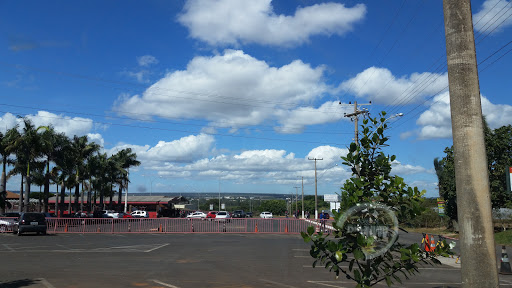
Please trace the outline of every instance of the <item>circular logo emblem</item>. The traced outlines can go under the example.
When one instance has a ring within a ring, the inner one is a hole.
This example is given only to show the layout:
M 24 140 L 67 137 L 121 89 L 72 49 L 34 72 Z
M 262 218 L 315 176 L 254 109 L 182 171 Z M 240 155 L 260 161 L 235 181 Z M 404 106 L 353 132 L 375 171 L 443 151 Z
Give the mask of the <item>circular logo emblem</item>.
M 363 241 L 358 241 L 365 256 L 367 261 L 383 254 L 391 247 L 398 237 L 398 220 L 394 212 L 388 206 L 377 203 L 360 203 L 347 210 L 338 220 L 337 225 L 345 233 L 358 237 Z

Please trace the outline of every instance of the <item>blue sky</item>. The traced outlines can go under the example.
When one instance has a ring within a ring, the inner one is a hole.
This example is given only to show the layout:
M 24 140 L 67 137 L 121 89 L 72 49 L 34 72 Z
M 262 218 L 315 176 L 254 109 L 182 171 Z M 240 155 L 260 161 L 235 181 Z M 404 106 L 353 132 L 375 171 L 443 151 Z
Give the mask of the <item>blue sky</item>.
M 131 170 L 130 192 L 218 192 L 295 193 L 303 176 L 305 194 L 314 194 L 314 163 L 307 158 L 324 158 L 317 162 L 319 194 L 334 194 L 350 174 L 340 161 L 353 137 L 354 123 L 343 114 L 352 112 L 354 100 L 363 105 L 374 116 L 384 109 L 390 115 L 402 112 L 405 116 L 389 119 L 390 146 L 384 152 L 398 155 L 392 172 L 405 178 L 408 184 L 426 190 L 429 197 L 437 196 L 433 159 L 443 156 L 444 147 L 452 145 L 442 1 L 400 1 L 216 0 L 156 1 L 53 1 L 37 2 L 1 1 L 0 9 L 0 131 L 4 132 L 20 121 L 16 116 L 27 116 L 37 125 L 54 125 L 55 129 L 68 135 L 86 135 L 110 154 L 127 147 L 135 150 L 142 165 Z M 472 3 L 483 110 L 491 127 L 495 128 L 512 123 L 510 67 L 511 63 L 512 1 L 486 0 Z M 8 180 L 8 190 L 18 190 L 19 178 Z

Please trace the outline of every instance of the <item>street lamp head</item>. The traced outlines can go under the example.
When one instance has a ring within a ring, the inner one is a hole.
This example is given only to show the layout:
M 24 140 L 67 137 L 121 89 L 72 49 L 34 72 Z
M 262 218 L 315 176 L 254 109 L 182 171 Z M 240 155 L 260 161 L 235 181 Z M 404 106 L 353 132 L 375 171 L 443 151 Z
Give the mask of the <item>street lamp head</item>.
M 401 113 L 397 113 L 396 115 L 400 117 L 401 117 L 405 114 Z

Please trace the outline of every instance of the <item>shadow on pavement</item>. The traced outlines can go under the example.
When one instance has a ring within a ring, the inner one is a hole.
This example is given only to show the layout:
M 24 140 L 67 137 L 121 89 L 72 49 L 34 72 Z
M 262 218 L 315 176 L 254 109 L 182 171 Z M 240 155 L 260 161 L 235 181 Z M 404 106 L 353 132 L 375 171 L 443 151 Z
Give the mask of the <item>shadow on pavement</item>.
M 24 279 L 22 280 L 18 280 L 7 282 L 0 283 L 0 288 L 10 288 L 27 287 L 32 285 L 37 284 L 41 281 L 39 280 L 28 279 Z

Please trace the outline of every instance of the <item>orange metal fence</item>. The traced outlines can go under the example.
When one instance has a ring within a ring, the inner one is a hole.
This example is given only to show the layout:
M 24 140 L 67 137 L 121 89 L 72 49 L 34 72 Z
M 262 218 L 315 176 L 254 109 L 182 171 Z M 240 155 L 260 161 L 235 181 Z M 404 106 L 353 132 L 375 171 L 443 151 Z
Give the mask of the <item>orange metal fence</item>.
M 308 226 L 315 226 L 317 231 L 324 230 L 328 231 L 332 230 L 331 221 L 327 221 L 327 225 L 322 225 L 321 221 L 289 218 L 284 219 L 280 218 L 266 219 L 254 218 L 209 219 L 165 218 L 134 218 L 124 219 L 102 218 L 47 218 L 47 233 L 277 233 L 291 233 L 297 234 L 303 231 L 306 231 Z M 7 224 L 2 227 L 2 220 L 14 223 L 14 218 L 0 218 L 0 232 L 12 232 L 13 226 Z

